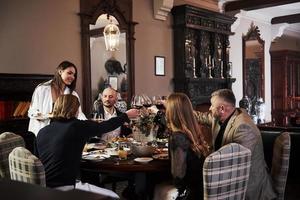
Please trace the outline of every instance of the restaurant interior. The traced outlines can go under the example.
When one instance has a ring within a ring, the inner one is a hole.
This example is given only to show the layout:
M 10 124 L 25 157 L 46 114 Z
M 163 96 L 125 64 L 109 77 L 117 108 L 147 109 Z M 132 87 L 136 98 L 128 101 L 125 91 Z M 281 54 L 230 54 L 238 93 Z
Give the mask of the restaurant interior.
M 210 96 L 213 91 L 223 88 L 232 89 L 237 100 L 236 107 L 244 107 L 260 129 L 264 144 L 264 151 L 267 164 L 271 169 L 274 141 L 282 132 L 289 132 L 291 137 L 291 148 L 285 196 L 286 200 L 299 199 L 300 177 L 298 156 L 300 141 L 300 2 L 296 0 L 269 1 L 267 0 L 237 1 L 225 0 L 80 0 L 64 1 L 58 0 L 28 1 L 11 0 L 0 2 L 0 132 L 13 132 L 23 136 L 27 132 L 29 120 L 27 114 L 33 91 L 38 84 L 51 79 L 59 63 L 65 60 L 73 62 L 78 70 L 76 90 L 81 100 L 82 109 L 86 116 L 91 116 L 94 102 L 105 86 L 110 85 L 120 93 L 120 98 L 129 106 L 134 95 L 145 94 L 151 97 L 156 95 L 167 96 L 173 92 L 182 92 L 188 95 L 196 111 L 208 111 L 210 104 Z M 120 32 L 116 49 L 107 49 L 104 27 L 110 23 L 117 25 Z M 102 165 L 103 171 L 111 169 L 111 166 Z M 147 168 L 153 172 L 157 166 L 153 165 Z M 137 179 L 144 179 L 144 176 L 139 174 Z M 88 169 L 93 170 L 99 166 L 95 165 Z M 5 182 L 1 182 L 0 187 L 4 188 Z M 131 172 L 130 166 L 126 172 Z M 85 162 L 82 168 L 86 168 Z

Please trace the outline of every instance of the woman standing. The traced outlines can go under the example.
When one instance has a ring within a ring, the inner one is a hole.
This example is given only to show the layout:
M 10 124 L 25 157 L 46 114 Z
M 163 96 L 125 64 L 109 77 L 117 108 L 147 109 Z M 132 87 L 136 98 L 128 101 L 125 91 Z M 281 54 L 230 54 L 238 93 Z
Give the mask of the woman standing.
M 78 95 L 75 91 L 77 76 L 77 70 L 76 66 L 72 63 L 68 61 L 62 61 L 57 68 L 52 80 L 45 82 L 40 84 L 36 87 L 32 97 L 31 104 L 28 113 L 30 119 L 28 131 L 32 132 L 36 135 L 38 134 L 39 130 L 50 123 L 50 117 L 52 112 L 54 103 L 59 96 L 63 94 L 73 94 L 79 99 Z M 86 120 L 86 118 L 82 111 L 80 106 L 79 111 L 78 119 Z
M 166 112 L 167 124 L 170 131 L 169 144 L 169 150 L 171 162 L 171 171 L 173 178 L 173 182 L 178 191 L 178 200 L 182 196 L 186 196 L 186 199 L 191 199 L 196 200 L 203 199 L 203 191 L 202 168 L 205 157 L 209 154 L 209 147 L 204 139 L 204 136 L 194 116 L 192 105 L 188 97 L 182 93 L 173 93 L 168 97 L 166 105 Z

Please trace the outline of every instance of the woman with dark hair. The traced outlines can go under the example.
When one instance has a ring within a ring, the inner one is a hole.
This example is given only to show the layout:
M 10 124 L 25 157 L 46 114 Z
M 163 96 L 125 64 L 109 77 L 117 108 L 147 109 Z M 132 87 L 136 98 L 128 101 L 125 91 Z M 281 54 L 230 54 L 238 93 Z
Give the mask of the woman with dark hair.
M 62 61 L 56 69 L 53 79 L 49 81 L 40 84 L 36 87 L 32 97 L 31 103 L 30 107 L 28 111 L 28 115 L 30 119 L 29 126 L 28 130 L 36 135 L 38 134 L 39 130 L 50 123 L 49 115 L 51 115 L 54 103 L 59 96 L 63 94 L 73 94 L 79 99 L 78 95 L 75 91 L 77 76 L 77 70 L 76 66 L 72 63 L 68 61 Z M 78 119 L 86 120 L 85 115 L 81 112 L 81 107 L 79 107 L 79 112 Z
M 169 155 L 171 162 L 171 173 L 173 177 L 173 185 L 176 187 L 177 191 L 170 184 L 157 186 L 155 199 L 166 199 L 166 195 L 173 195 L 178 192 L 177 199 L 198 200 L 203 199 L 203 191 L 202 168 L 205 158 L 209 153 L 209 145 L 207 144 L 211 142 L 205 140 L 204 135 L 193 113 L 192 105 L 188 97 L 182 93 L 174 93 L 168 96 L 166 103 L 166 114 L 167 124 L 169 131 Z

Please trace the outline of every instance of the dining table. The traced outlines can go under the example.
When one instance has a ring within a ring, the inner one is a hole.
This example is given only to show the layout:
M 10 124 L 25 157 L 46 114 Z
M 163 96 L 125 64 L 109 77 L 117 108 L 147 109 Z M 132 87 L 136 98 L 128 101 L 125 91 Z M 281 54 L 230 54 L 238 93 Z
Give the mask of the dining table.
M 135 185 L 134 191 L 137 199 L 152 199 L 154 191 L 155 184 L 170 178 L 170 160 L 165 158 L 161 159 L 154 159 L 148 162 L 137 162 L 136 156 L 131 154 L 124 160 L 120 160 L 118 156 L 112 156 L 108 158 L 101 160 L 88 160 L 82 159 L 81 164 L 81 176 L 89 172 L 103 173 L 108 173 L 113 176 L 118 176 L 121 174 L 126 177 Z M 89 181 L 87 177 L 82 177 L 85 181 Z

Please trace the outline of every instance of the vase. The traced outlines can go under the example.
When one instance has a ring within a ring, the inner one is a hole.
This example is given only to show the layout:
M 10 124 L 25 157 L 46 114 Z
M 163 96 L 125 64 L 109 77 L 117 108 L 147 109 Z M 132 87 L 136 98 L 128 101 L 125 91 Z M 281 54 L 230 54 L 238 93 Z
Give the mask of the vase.
M 134 127 L 132 131 L 133 131 L 133 139 L 138 142 L 144 143 L 153 142 L 151 141 L 156 141 L 156 135 L 157 131 L 153 128 L 149 130 L 149 133 L 143 133 L 136 127 Z

